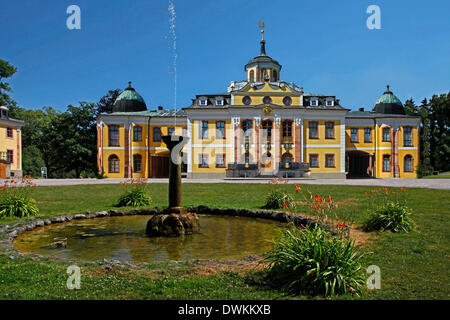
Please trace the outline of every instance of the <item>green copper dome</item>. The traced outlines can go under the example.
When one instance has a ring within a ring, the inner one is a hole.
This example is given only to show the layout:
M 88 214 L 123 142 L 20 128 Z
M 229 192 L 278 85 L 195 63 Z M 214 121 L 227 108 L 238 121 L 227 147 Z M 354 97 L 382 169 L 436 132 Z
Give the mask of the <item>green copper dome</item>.
M 390 91 L 389 85 L 388 84 L 387 89 L 384 93 L 376 102 L 373 109 L 373 112 L 381 113 L 386 114 L 405 114 L 405 113 L 402 102 Z
M 114 104 L 113 108 L 113 112 L 133 112 L 146 111 L 147 109 L 145 102 L 141 95 L 135 91 L 135 89 L 131 87 L 131 82 L 130 80 L 129 85 L 117 98 Z

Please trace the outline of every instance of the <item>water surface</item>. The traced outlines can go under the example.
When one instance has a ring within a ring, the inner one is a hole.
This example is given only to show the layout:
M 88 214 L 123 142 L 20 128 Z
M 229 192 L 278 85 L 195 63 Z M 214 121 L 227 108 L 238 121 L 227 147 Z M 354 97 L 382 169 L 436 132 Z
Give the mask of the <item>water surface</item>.
M 272 247 L 271 240 L 278 236 L 278 222 L 253 218 L 222 216 L 208 216 L 200 215 L 200 221 L 201 229 L 200 233 L 181 237 L 159 237 L 153 238 L 145 236 L 145 228 L 150 216 L 137 216 L 115 217 L 79 220 L 42 227 L 21 235 L 14 240 L 15 247 L 24 252 L 30 252 L 45 255 L 54 255 L 81 260 L 94 261 L 105 259 L 114 259 L 132 262 L 155 262 L 173 260 L 177 261 L 195 259 L 238 259 L 246 256 L 264 253 Z M 64 249 L 53 246 L 54 238 L 67 238 L 67 245 Z

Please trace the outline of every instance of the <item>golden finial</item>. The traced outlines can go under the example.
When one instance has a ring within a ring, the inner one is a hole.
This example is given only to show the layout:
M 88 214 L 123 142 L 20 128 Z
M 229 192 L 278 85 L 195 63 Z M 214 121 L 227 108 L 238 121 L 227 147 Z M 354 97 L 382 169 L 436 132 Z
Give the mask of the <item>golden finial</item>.
M 263 20 L 259 21 L 259 26 L 262 30 L 261 31 L 262 36 L 262 40 L 264 40 L 263 35 L 264 37 L 264 29 L 265 25 L 263 21 L 261 21 Z

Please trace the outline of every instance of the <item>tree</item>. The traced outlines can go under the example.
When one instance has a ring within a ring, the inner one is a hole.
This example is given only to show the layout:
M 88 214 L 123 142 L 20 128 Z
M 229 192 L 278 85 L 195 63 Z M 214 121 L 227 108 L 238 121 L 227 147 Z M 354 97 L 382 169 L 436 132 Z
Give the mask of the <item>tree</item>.
M 114 103 L 116 99 L 121 93 L 121 89 L 117 89 L 113 90 L 109 90 L 107 94 L 100 99 L 96 106 L 96 111 L 97 115 L 101 113 L 110 113 L 112 112 Z
M 4 105 L 8 107 L 11 105 L 15 105 L 15 103 L 10 97 L 7 93 L 12 91 L 8 83 L 3 80 L 6 79 L 10 77 L 16 73 L 17 72 L 17 68 L 10 64 L 6 61 L 2 59 L 0 59 L 0 106 Z
M 76 178 L 79 178 L 83 172 L 89 176 L 95 175 L 97 154 L 96 147 L 96 126 L 95 113 L 96 105 L 93 103 L 81 102 L 79 107 L 69 105 L 66 112 L 62 113 L 52 124 L 52 129 L 50 133 L 50 146 L 55 152 L 54 156 L 58 159 L 54 159 L 57 164 L 55 169 L 58 176 L 70 176 L 72 171 Z

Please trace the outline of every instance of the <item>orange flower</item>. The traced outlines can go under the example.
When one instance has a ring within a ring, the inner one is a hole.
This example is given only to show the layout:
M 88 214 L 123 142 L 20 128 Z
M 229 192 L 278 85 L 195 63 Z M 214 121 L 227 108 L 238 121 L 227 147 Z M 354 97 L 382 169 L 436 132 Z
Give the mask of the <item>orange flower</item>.
M 298 191 L 302 189 L 302 186 L 300 185 L 296 185 L 295 187 L 295 191 Z
M 370 196 L 374 196 L 374 193 L 370 193 Z
M 364 195 L 368 195 L 368 193 L 366 192 L 364 192 Z
M 326 199 L 326 202 L 330 203 L 333 202 L 333 199 L 330 195 L 329 198 Z
M 392 194 L 395 194 L 396 193 L 395 190 L 391 190 Z

